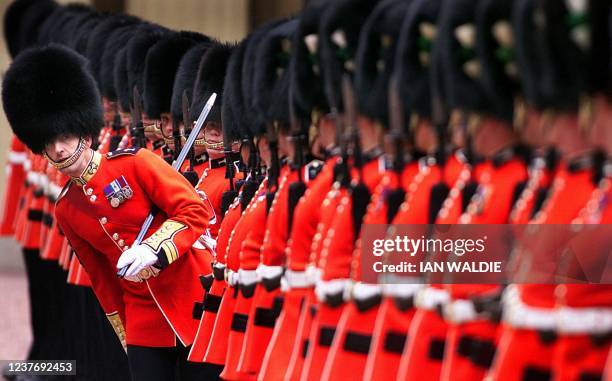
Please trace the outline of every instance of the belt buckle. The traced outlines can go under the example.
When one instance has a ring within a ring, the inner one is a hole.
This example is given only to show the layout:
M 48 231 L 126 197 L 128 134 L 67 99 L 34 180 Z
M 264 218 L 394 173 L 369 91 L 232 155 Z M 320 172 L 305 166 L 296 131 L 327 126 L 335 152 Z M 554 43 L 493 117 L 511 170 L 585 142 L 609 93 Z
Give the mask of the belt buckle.
M 138 277 L 143 281 L 147 280 L 152 277 L 156 277 L 159 273 L 159 270 L 156 269 L 150 266 L 143 269 L 138 273 Z

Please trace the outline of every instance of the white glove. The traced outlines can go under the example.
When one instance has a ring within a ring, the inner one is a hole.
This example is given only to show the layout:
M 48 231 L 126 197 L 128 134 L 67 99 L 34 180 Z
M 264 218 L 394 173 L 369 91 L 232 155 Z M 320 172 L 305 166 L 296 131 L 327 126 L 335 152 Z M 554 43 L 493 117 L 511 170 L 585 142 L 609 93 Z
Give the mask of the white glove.
M 118 260 L 116 267 L 119 269 L 129 265 L 128 269 L 124 275 L 124 278 L 131 281 L 139 281 L 141 280 L 135 276 L 141 271 L 157 262 L 158 258 L 157 256 L 148 246 L 140 244 L 141 245 L 136 245 L 123 252 Z

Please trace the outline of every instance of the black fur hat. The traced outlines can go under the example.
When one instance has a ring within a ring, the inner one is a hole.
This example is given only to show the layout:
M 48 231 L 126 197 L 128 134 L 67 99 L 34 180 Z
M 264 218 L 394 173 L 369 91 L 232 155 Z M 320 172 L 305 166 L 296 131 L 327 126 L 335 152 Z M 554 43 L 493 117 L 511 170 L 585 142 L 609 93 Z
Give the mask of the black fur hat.
M 41 153 L 46 145 L 52 142 L 60 135 L 74 135 L 84 137 L 92 136 L 97 137 L 103 124 L 103 116 L 101 99 L 94 80 L 87 68 L 87 61 L 71 49 L 56 44 L 51 44 L 44 47 L 30 49 L 20 54 L 13 62 L 5 75 L 2 86 L 2 98 L 5 112 L 14 134 L 35 153 Z
M 436 69 L 436 75 L 440 69 L 443 76 L 442 83 L 446 84 L 444 91 L 446 105 L 451 109 L 455 108 L 471 112 L 478 112 L 491 113 L 492 111 L 481 81 L 481 63 L 476 53 L 476 34 L 475 17 L 478 0 L 445 0 L 440 13 L 437 37 L 434 43 L 433 64 Z
M 320 59 L 318 37 L 318 30 L 322 15 L 329 2 L 318 2 L 309 5 L 299 16 L 299 24 L 294 38 L 290 64 L 290 89 L 296 115 L 302 120 L 311 120 L 311 114 L 315 109 L 321 113 L 326 113 L 330 110 L 324 94 L 322 73 L 320 67 Z
M 543 54 L 542 45 L 544 45 L 542 24 L 536 22 L 536 10 L 537 0 L 515 0 L 513 3 L 512 16 L 512 24 L 515 40 L 515 52 L 518 71 L 520 74 L 522 93 L 527 103 L 536 108 L 542 110 L 548 108 L 551 104 L 551 100 L 546 97 L 542 91 L 541 80 L 545 69 L 543 66 Z
M 397 77 L 399 94 L 405 116 L 413 113 L 430 119 L 431 115 L 433 70 L 431 57 L 433 44 L 437 29 L 437 21 L 442 0 L 414 0 L 409 6 L 400 34 L 396 53 L 395 72 Z
M 358 48 L 356 55 L 355 92 L 358 107 L 361 114 L 379 122 L 384 126 L 388 126 L 388 108 L 387 104 L 389 80 L 394 69 L 396 47 L 402 23 L 406 14 L 408 3 L 404 1 L 392 0 L 384 0 L 377 5 L 361 30 Z
M 263 116 L 266 122 L 278 122 L 280 128 L 287 128 L 290 122 L 288 97 L 289 93 L 289 80 L 290 72 L 289 63 L 292 47 L 292 43 L 299 21 L 294 19 L 285 22 L 273 28 L 263 37 L 258 46 L 254 70 L 254 103 L 259 114 Z
M 481 80 L 486 94 L 490 98 L 495 115 L 509 122 L 513 120 L 514 99 L 520 90 L 520 83 L 514 55 L 514 41 L 512 28 L 510 22 L 512 7 L 512 0 L 481 0 L 477 7 L 476 18 L 476 34 L 477 40 L 476 49 L 478 58 L 481 63 Z
M 100 88 L 102 96 L 106 97 L 110 101 L 117 101 L 117 93 L 115 87 L 114 75 L 115 65 L 115 58 L 129 40 L 132 37 L 140 31 L 144 24 L 137 23 L 115 29 L 110 35 L 103 48 L 102 61 L 100 67 Z
M 128 89 L 131 95 L 135 86 L 137 89 L 142 98 L 144 91 L 144 75 L 147 52 L 153 46 L 162 38 L 171 32 L 164 28 L 158 26 L 151 29 L 147 29 L 134 36 L 126 45 L 126 63 L 128 83 Z
M 57 4 L 51 0 L 15 0 L 8 6 L 4 15 L 4 35 L 8 50 L 12 58 L 15 57 L 20 51 L 36 42 L 37 42 L 37 33 L 39 25 L 57 8 Z
M 13 16 L 9 15 L 9 10 L 5 15 L 5 30 L 9 52 L 13 55 L 14 44 L 17 43 L 19 51 L 38 44 L 39 31 L 40 27 L 58 6 L 54 1 L 48 0 L 38 0 L 23 13 L 18 17 L 9 21 Z M 7 30 L 17 22 L 19 27 L 18 31 L 12 31 L 18 35 L 10 37 L 11 31 Z M 18 42 L 11 42 L 12 38 L 17 38 Z M 18 1 L 10 5 L 18 3 Z
M 171 109 L 172 117 L 178 121 L 182 121 L 183 117 L 182 110 L 182 100 L 183 92 L 185 92 L 190 103 L 194 96 L 193 92 L 200 63 L 207 50 L 212 44 L 208 42 L 201 42 L 189 49 L 181 59 L 174 81 L 173 87 Z M 192 115 L 192 120 L 195 120 Z
M 223 85 L 222 106 L 221 116 L 223 123 L 223 129 L 224 141 L 227 145 L 236 140 L 240 140 L 243 137 L 250 137 L 248 126 L 249 122 L 245 114 L 245 106 L 242 91 L 242 67 L 247 44 L 249 40 L 248 36 L 240 42 L 233 51 L 228 61 L 226 73 Z
M 355 69 L 355 57 L 359 40 L 359 34 L 366 20 L 379 1 L 373 0 L 340 0 L 332 3 L 324 12 L 319 28 L 319 40 L 321 59 L 321 68 L 325 82 L 324 89 L 330 107 L 342 111 L 343 107 L 341 85 L 343 73 L 347 73 L 352 76 Z
M 612 98 L 612 74 L 609 69 L 612 68 L 612 61 L 611 57 L 612 53 L 612 5 L 610 1 L 604 0 L 589 0 L 588 7 L 588 13 L 590 28 L 590 36 L 591 40 L 588 75 L 589 89 L 589 93 L 596 93 L 600 92 L 606 95 L 610 101 Z
M 92 31 L 88 41 L 85 56 L 89 59 L 90 63 L 91 71 L 99 86 L 102 86 L 101 74 L 102 56 L 104 52 L 104 47 L 113 31 L 117 29 L 129 25 L 141 22 L 138 18 L 132 16 L 122 15 L 112 15 L 100 22 Z
M 551 107 L 557 110 L 573 111 L 578 109 L 580 96 L 586 92 L 588 81 L 587 67 L 590 50 L 590 39 L 586 37 L 590 30 L 588 18 L 584 17 L 587 13 L 586 4 L 584 9 L 570 10 L 564 1 L 541 0 L 536 9 L 537 15 L 544 25 L 544 43 L 542 47 L 543 53 L 544 69 L 542 75 L 542 90 L 547 98 L 551 100 Z
M 196 78 L 193 89 L 193 97 L 190 108 L 190 118 L 195 121 L 199 116 L 206 102 L 213 92 L 217 94 L 216 101 L 207 118 L 208 121 L 213 121 L 218 123 L 222 123 L 221 113 L 223 98 L 223 87 L 229 59 L 235 46 L 228 44 L 214 43 L 209 48 L 200 61 L 198 66 Z
M 69 45 L 71 40 L 74 38 L 74 28 L 76 23 L 81 17 L 95 13 L 95 10 L 88 6 L 78 3 L 71 3 L 71 4 L 64 6 L 62 14 L 58 17 L 53 29 L 47 37 L 49 38 L 49 42 L 59 43 L 65 45 Z
M 89 15 L 83 14 L 75 27 L 73 38 L 70 43 L 69 46 L 75 50 L 81 55 L 86 56 L 88 42 L 91 35 L 96 26 L 110 16 L 108 13 L 94 13 Z
M 242 92 L 245 116 L 250 122 L 248 125 L 249 130 L 248 133 L 251 136 L 259 136 L 265 133 L 265 120 L 263 115 L 259 113 L 255 105 L 254 78 L 254 73 L 259 45 L 266 33 L 286 20 L 274 20 L 267 23 L 252 32 L 248 37 L 248 41 L 245 50 L 241 74 Z
M 191 47 L 200 42 L 208 41 L 209 39 L 205 36 L 191 32 L 178 32 L 163 37 L 149 49 L 146 56 L 144 74 L 144 92 L 143 96 L 144 102 L 144 110 L 148 117 L 158 119 L 162 113 L 170 112 L 172 97 L 172 90 L 176 74 L 180 61 L 183 56 Z

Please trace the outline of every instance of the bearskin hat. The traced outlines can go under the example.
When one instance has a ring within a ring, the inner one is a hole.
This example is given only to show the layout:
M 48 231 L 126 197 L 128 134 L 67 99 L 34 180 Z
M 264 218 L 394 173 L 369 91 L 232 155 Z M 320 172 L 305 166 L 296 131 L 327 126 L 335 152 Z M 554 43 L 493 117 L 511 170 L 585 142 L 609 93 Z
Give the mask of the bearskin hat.
M 249 136 L 248 129 L 248 121 L 245 114 L 245 103 L 242 92 L 242 69 L 246 47 L 250 38 L 249 35 L 240 42 L 233 51 L 229 59 L 223 86 L 222 107 L 222 114 L 224 141 L 227 144 L 235 140 L 239 140 L 244 136 Z
M 172 91 L 175 77 L 181 59 L 186 52 L 197 43 L 208 41 L 209 37 L 193 32 L 179 32 L 163 37 L 152 46 L 148 51 L 146 56 L 144 72 L 144 92 L 143 96 L 144 102 L 144 110 L 147 116 L 155 119 L 160 118 L 162 113 L 170 112 L 172 97 Z
M 97 136 L 103 124 L 103 116 L 101 98 L 93 78 L 87 67 L 87 62 L 84 58 L 68 48 L 55 44 L 30 49 L 21 53 L 13 62 L 6 73 L 3 81 L 2 92 L 3 106 L 9 122 L 16 136 L 22 141 L 35 153 L 41 153 L 46 145 L 53 142 L 57 137 L 64 135 L 74 135 L 82 137 Z
M 126 64 L 128 83 L 128 92 L 131 95 L 135 86 L 142 97 L 144 91 L 144 75 L 147 52 L 153 46 L 163 37 L 170 33 L 170 31 L 157 25 L 155 28 L 148 29 L 137 34 L 126 44 Z
M 357 103 L 360 113 L 374 120 L 381 122 L 383 126 L 388 126 L 388 108 L 387 104 L 389 81 L 394 68 L 395 54 L 400 29 L 406 14 L 408 4 L 404 1 L 386 0 L 377 5 L 366 21 L 361 32 L 358 48 L 356 53 L 355 90 Z
M 40 27 L 58 6 L 53 0 L 17 0 L 10 4 L 6 11 L 4 18 L 4 30 L 5 38 L 10 55 L 14 58 L 20 51 L 38 43 L 38 31 Z
M 230 56 L 236 45 L 214 43 L 207 51 L 199 63 L 196 80 L 193 89 L 193 98 L 190 109 L 190 116 L 193 121 L 197 119 L 208 99 L 213 93 L 217 93 L 217 98 L 206 120 L 221 123 L 221 112 L 222 106 L 224 81 Z
M 183 119 L 182 106 L 182 98 L 184 91 L 187 96 L 190 103 L 193 98 L 193 92 L 194 86 L 198 72 L 198 68 L 203 57 L 211 44 L 208 42 L 204 42 L 196 45 L 189 49 L 181 59 L 176 75 L 173 86 L 171 109 L 172 116 L 175 120 L 180 121 Z

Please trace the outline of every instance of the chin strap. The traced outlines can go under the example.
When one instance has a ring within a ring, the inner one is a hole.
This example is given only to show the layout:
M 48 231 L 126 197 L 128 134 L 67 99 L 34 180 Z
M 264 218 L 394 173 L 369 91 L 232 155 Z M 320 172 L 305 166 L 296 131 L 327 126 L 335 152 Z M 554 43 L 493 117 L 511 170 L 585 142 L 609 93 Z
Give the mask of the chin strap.
M 57 169 L 60 170 L 69 167 L 75 163 L 79 158 L 86 148 L 86 144 L 85 140 L 81 136 L 77 147 L 73 154 L 69 157 L 59 162 L 54 161 L 48 156 L 46 152 L 43 151 L 43 155 L 47 161 Z

